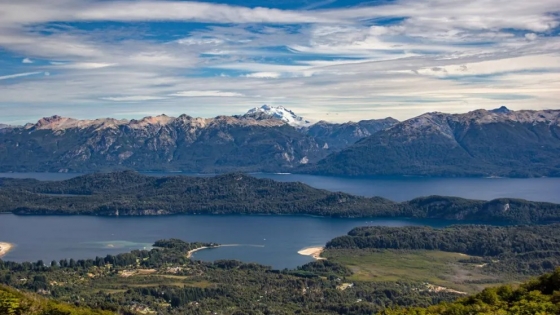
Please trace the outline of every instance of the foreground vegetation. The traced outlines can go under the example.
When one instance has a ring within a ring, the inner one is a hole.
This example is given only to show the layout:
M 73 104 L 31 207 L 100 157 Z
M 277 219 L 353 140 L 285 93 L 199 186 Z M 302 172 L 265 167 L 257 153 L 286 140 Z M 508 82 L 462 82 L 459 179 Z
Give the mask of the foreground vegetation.
M 478 314 L 483 315 L 506 314 L 534 314 L 547 315 L 560 314 L 560 267 L 552 273 L 543 275 L 536 280 L 530 281 L 522 285 L 515 289 L 510 286 L 504 286 L 486 289 L 480 293 L 457 301 L 453 303 L 446 303 L 426 308 L 394 309 L 389 309 L 382 312 L 383 315 L 463 315 Z
M 86 260 L 66 260 L 52 262 L 46 266 L 44 262 L 26 263 L 0 262 L 0 282 L 18 289 L 34 292 L 64 302 L 71 303 L 77 306 L 100 309 L 122 314 L 209 314 L 321 314 L 371 314 L 388 307 L 421 305 L 426 306 L 455 299 L 458 295 L 450 292 L 434 292 L 423 283 L 412 281 L 382 282 L 352 281 L 346 278 L 353 273 L 347 268 L 331 261 L 317 261 L 293 270 L 273 270 L 269 267 L 232 261 L 217 261 L 213 263 L 194 261 L 187 258 L 185 250 L 212 245 L 187 243 L 177 240 L 155 242 L 161 246 L 148 251 L 133 251 L 129 253 Z
M 151 177 L 132 172 L 118 172 L 103 174 L 92 174 L 57 182 L 43 182 L 25 179 L 0 179 L 0 212 L 11 212 L 17 214 L 76 214 L 99 215 L 158 215 L 186 213 L 191 214 L 302 214 L 341 217 L 401 217 L 493 222 L 497 221 L 521 224 L 560 222 L 560 205 L 514 199 L 500 199 L 491 201 L 469 200 L 460 198 L 435 196 L 419 198 L 406 202 L 398 203 L 378 197 L 368 198 L 316 189 L 301 183 L 282 183 L 267 179 L 259 179 L 241 174 L 230 174 L 207 178 L 178 176 L 168 177 Z
M 77 307 L 67 304 L 44 298 L 34 294 L 20 292 L 14 289 L 1 285 L 0 286 L 0 314 L 5 315 L 110 315 L 114 312 L 95 310 L 83 307 Z
M 219 245 L 211 243 L 189 243 L 175 239 L 156 241 L 152 250 L 137 250 L 127 253 L 83 260 L 65 259 L 48 263 L 41 261 L 20 263 L 0 261 L 0 283 L 11 288 L 0 287 L 0 314 L 66 315 L 147 314 L 225 314 L 230 315 L 253 314 L 358 314 L 369 315 L 379 313 L 390 315 L 427 314 L 557 314 L 560 301 L 560 269 L 516 289 L 510 286 L 483 289 L 490 285 L 523 280 L 541 270 L 553 270 L 552 260 L 546 255 L 548 246 L 554 246 L 559 236 L 552 232 L 559 226 L 547 226 L 502 228 L 477 226 L 455 227 L 439 230 L 424 228 L 359 228 L 351 231 L 349 236 L 332 240 L 323 255 L 328 260 L 319 260 L 292 270 L 275 270 L 261 265 L 228 260 L 209 262 L 194 261 L 188 258 L 189 251 Z M 485 251 L 499 256 L 474 256 L 444 250 L 455 249 L 460 244 L 465 244 L 464 252 L 473 251 L 474 235 L 487 240 L 489 244 Z M 390 240 L 396 235 L 402 235 L 402 245 L 392 249 Z M 468 292 L 476 292 L 482 289 L 482 293 L 463 299 Z M 540 239 L 530 237 L 531 233 L 543 233 Z M 424 247 L 431 243 L 436 244 L 431 250 Z M 507 238 L 519 235 L 514 243 Z M 543 256 L 552 266 L 543 264 Z M 355 242 L 341 242 L 349 237 Z

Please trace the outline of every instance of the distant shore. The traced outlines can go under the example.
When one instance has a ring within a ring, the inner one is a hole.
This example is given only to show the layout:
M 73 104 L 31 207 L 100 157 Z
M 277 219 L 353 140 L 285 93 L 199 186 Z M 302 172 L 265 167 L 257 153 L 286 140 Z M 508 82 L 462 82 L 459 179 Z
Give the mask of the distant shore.
M 4 256 L 6 254 L 13 248 L 13 244 L 4 242 L 0 242 L 0 257 Z
M 319 246 L 317 247 L 310 247 L 304 248 L 299 251 L 298 250 L 298 254 L 306 256 L 310 256 L 315 259 L 318 260 L 323 260 L 327 258 L 321 257 L 321 253 L 324 251 L 324 247 Z

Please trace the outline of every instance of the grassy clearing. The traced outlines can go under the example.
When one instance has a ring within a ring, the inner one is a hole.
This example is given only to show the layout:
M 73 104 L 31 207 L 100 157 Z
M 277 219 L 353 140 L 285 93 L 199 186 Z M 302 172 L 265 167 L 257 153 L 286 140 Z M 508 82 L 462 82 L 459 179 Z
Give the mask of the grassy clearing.
M 376 281 L 380 282 L 404 280 L 419 281 L 466 292 L 475 292 L 487 286 L 502 283 L 501 279 L 483 274 L 480 269 L 470 264 L 461 263 L 460 260 L 469 257 L 463 254 L 438 251 L 426 251 L 422 250 L 410 251 L 388 250 L 340 250 L 328 250 L 323 253 L 323 257 L 347 266 L 355 273 L 347 279 L 354 281 Z M 474 285 L 473 281 L 478 283 Z

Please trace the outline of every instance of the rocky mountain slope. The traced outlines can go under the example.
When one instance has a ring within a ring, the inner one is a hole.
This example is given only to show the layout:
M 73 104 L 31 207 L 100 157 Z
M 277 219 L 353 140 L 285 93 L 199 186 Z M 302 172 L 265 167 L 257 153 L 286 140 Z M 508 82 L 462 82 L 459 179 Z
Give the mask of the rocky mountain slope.
M 176 118 L 163 115 L 135 120 L 100 119 L 90 120 L 80 120 L 57 116 L 43 118 L 36 123 L 16 127 L 4 125 L 0 127 L 0 171 L 26 171 L 83 172 L 101 170 L 133 169 L 144 171 L 154 170 L 217 173 L 232 171 L 262 171 L 269 172 L 290 171 L 301 165 L 318 161 L 334 151 L 329 143 L 337 143 L 332 147 L 339 149 L 385 126 L 385 122 L 378 123 L 373 121 L 363 123 L 333 124 L 322 122 L 316 128 L 310 129 L 311 122 L 282 107 L 273 107 L 265 105 L 238 116 L 222 116 L 206 119 L 182 115 Z M 325 131 L 316 132 L 317 128 Z
M 463 114 L 428 113 L 397 124 L 362 140 L 340 152 L 330 155 L 312 168 L 307 168 L 312 172 L 323 174 L 356 175 L 424 175 L 447 176 L 560 176 L 560 110 L 525 111 L 511 111 L 503 107 L 493 111 L 479 110 Z
M 327 150 L 323 149 L 324 143 L 319 142 L 281 121 L 272 119 L 260 120 L 252 118 L 221 116 L 209 119 L 195 118 L 185 115 L 175 118 L 163 115 L 155 117 L 149 117 L 139 120 L 120 120 L 112 119 L 78 120 L 56 116 L 42 119 L 35 124 L 28 124 L 22 127 L 2 129 L 0 133 L 0 171 L 84 171 L 126 168 L 142 170 L 153 170 L 203 172 L 222 172 L 231 170 L 246 171 L 273 171 L 289 169 L 309 161 L 314 161 L 327 155 Z
M 324 121 L 320 121 L 304 129 L 307 134 L 326 143 L 329 149 L 334 151 L 338 151 L 364 138 L 372 135 L 379 131 L 392 126 L 398 123 L 398 120 L 389 117 L 389 118 L 374 120 L 364 120 L 357 122 L 351 122 L 339 124 L 331 123 Z

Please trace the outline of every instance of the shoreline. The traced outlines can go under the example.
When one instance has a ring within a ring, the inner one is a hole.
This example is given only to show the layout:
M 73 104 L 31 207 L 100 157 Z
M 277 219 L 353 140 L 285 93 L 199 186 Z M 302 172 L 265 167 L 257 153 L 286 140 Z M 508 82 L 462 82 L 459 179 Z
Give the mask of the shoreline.
M 210 246 L 202 247 L 188 251 L 187 254 L 187 258 L 192 258 L 192 257 L 195 252 L 200 251 L 206 249 L 211 249 L 223 247 L 236 247 L 240 246 L 257 247 L 265 247 L 265 245 L 253 244 L 220 244 L 222 245 Z
M 212 248 L 216 248 L 220 246 L 216 246 L 214 247 L 202 247 L 191 250 L 187 252 L 187 258 L 191 258 L 195 252 L 202 250 Z
M 12 250 L 14 246 L 14 244 L 4 242 L 0 242 L 0 258 L 2 257 Z
M 320 256 L 325 249 L 323 246 L 316 246 L 314 247 L 307 247 L 302 249 L 298 251 L 298 254 L 306 256 L 311 256 L 313 259 L 318 260 L 326 260 L 326 258 Z

